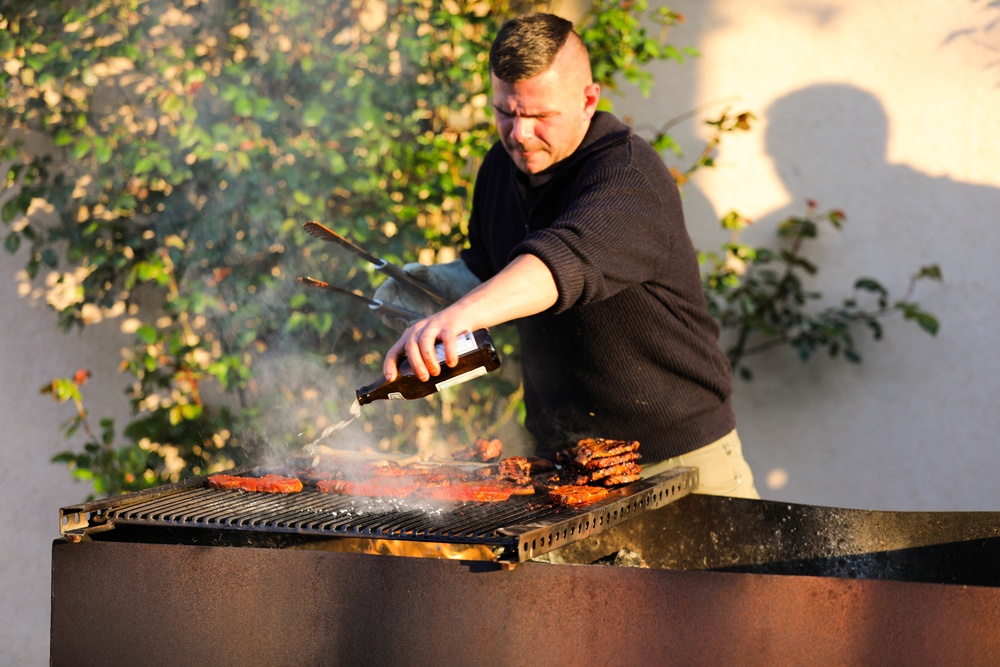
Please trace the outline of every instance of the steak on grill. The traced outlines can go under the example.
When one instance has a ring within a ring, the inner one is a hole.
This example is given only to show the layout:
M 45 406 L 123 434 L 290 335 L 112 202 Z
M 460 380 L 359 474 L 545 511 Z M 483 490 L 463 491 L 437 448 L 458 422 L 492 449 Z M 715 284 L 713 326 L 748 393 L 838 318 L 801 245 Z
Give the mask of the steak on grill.
M 221 474 L 207 477 L 207 483 L 212 487 L 217 489 L 238 490 L 252 492 L 275 493 L 295 493 L 303 490 L 303 484 L 298 478 L 286 477 L 270 474 L 259 477 L 247 477 Z
M 599 438 L 585 438 L 557 453 L 557 460 L 562 461 L 564 467 L 554 477 L 550 476 L 546 483 L 550 486 L 557 483 L 573 485 L 599 485 L 609 487 L 618 486 L 640 480 L 641 467 L 635 462 L 641 458 L 638 441 L 627 441 Z
M 584 466 L 594 459 L 615 456 L 639 450 L 639 441 L 627 441 L 599 438 L 586 438 L 580 440 L 576 445 L 566 448 L 557 454 L 557 460 Z
M 577 506 L 594 502 L 605 498 L 609 493 L 607 489 L 602 487 L 579 485 L 566 485 L 554 489 L 549 492 L 549 498 L 556 503 L 569 506 Z

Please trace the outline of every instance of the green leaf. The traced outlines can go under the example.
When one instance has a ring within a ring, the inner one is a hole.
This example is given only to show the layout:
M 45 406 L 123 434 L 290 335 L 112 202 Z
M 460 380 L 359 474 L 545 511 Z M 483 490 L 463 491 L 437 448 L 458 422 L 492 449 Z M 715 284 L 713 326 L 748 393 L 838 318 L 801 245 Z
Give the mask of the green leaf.
M 921 311 L 913 314 L 912 316 L 908 315 L 906 319 L 915 319 L 919 327 L 931 335 L 937 335 L 939 328 L 939 323 L 936 317 Z
M 7 252 L 14 255 L 20 247 L 21 237 L 19 233 L 13 232 L 4 237 L 4 247 Z
M 233 110 L 238 116 L 247 118 L 253 115 L 253 103 L 251 99 L 245 95 L 241 95 L 233 100 Z
M 60 127 L 56 132 L 53 138 L 53 143 L 57 146 L 67 146 L 71 144 L 75 141 L 75 137 L 67 127 Z
M 143 344 L 150 345 L 156 342 L 158 337 L 157 331 L 155 327 L 151 325 L 145 325 L 138 328 L 135 334 L 137 339 Z
M 80 160 L 87 155 L 91 148 L 91 141 L 86 137 L 81 136 L 76 138 L 75 143 L 72 144 L 71 154 L 75 159 Z
M 855 281 L 854 286 L 855 289 L 885 294 L 886 290 L 879 282 L 871 278 L 860 278 Z
M 935 264 L 936 265 L 927 265 L 922 267 L 917 275 L 918 279 L 926 278 L 936 280 L 942 280 L 942 274 L 939 266 Z

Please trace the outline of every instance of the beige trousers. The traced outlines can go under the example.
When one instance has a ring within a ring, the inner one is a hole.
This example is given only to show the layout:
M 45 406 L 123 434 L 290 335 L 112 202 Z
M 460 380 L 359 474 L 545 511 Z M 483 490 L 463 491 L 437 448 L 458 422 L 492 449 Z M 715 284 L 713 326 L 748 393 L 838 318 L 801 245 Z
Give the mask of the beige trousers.
M 755 489 L 752 471 L 743 456 L 741 441 L 735 429 L 725 436 L 710 444 L 686 454 L 643 467 L 641 476 L 648 477 L 679 466 L 698 467 L 699 475 L 699 483 L 694 493 L 756 499 L 761 498 Z

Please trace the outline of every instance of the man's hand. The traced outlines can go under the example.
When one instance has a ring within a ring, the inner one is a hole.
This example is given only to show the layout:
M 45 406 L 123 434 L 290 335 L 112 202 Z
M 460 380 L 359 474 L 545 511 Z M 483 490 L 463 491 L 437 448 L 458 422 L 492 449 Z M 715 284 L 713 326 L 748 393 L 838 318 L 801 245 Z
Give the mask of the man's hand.
M 441 373 L 435 347 L 439 340 L 444 347 L 446 364 L 452 368 L 458 361 L 456 337 L 461 334 L 539 313 L 554 305 L 558 297 L 557 285 L 548 267 L 537 256 L 526 254 L 517 257 L 505 268 L 493 278 L 477 287 L 448 307 L 409 326 L 398 341 L 387 352 L 383 368 L 385 376 L 390 381 L 396 378 L 399 363 L 405 355 L 417 376 L 422 382 Z
M 409 359 L 414 372 L 421 381 L 427 381 L 430 377 L 440 375 L 441 369 L 437 354 L 436 345 L 440 341 L 444 348 L 445 364 L 449 367 L 453 367 L 458 363 L 457 336 L 481 327 L 462 323 L 462 316 L 450 307 L 442 311 L 409 326 L 387 353 L 383 369 L 387 378 L 394 379 L 398 371 L 397 364 L 404 356 Z
M 407 263 L 401 269 L 415 278 L 428 284 L 446 297 L 448 304 L 453 303 L 479 285 L 480 281 L 467 267 L 463 261 L 459 259 L 449 263 L 428 266 L 420 263 Z M 373 298 L 388 304 L 399 306 L 429 316 L 440 308 L 431 298 L 391 278 L 383 282 L 374 293 Z M 397 330 L 403 330 L 407 324 L 396 318 L 379 316 L 383 323 L 390 328 Z

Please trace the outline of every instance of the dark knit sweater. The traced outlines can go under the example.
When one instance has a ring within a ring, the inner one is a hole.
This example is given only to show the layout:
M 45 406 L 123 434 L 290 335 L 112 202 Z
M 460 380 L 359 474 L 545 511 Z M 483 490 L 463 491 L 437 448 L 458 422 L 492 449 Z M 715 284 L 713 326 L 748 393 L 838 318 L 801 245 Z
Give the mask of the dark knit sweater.
M 557 166 L 550 182 L 531 190 L 499 142 L 491 148 L 477 176 L 469 234 L 470 247 L 461 256 L 478 278 L 488 280 L 519 254 L 530 253 L 540 258 L 552 272 L 558 288 L 558 300 L 550 310 L 517 321 L 525 384 L 526 424 L 542 455 L 585 436 L 639 440 L 646 464 L 686 453 L 720 438 L 734 428 L 735 421 L 730 402 L 732 374 L 718 343 L 718 327 L 707 311 L 694 248 L 686 231 L 677 186 L 656 151 L 611 114 L 597 113 L 580 148 Z

